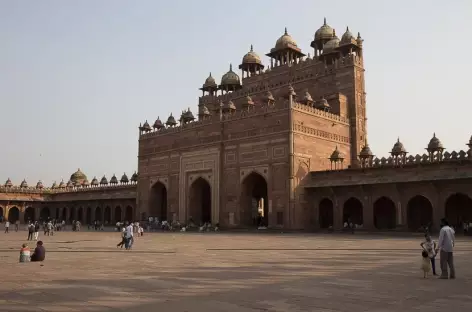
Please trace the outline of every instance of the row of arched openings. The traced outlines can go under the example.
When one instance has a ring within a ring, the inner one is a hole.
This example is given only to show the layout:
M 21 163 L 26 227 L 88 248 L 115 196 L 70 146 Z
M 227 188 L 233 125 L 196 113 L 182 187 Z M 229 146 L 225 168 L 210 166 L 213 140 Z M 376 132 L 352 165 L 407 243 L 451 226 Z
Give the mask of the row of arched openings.
M 30 221 L 45 220 L 51 218 L 55 218 L 58 220 L 63 220 L 70 222 L 73 220 L 78 220 L 87 224 L 91 224 L 95 220 L 108 223 L 126 221 L 134 221 L 133 207 L 127 206 L 125 210 L 124 220 L 122 220 L 122 210 L 121 206 L 115 207 L 114 216 L 114 220 L 112 220 L 112 208 L 108 206 L 105 208 L 102 216 L 102 207 L 96 207 L 94 211 L 92 207 L 82 208 L 84 207 L 74 208 L 67 208 L 67 207 L 55 209 L 55 215 L 53 216 L 49 207 L 41 207 L 39 216 L 36 216 L 35 208 L 31 207 L 26 207 L 24 215 L 24 220 L 20 220 L 20 211 L 18 207 L 11 207 L 8 211 L 8 220 L 13 223 L 19 220 L 26 223 Z M 2 207 L 0 207 L 0 216 L 4 217 L 4 212 Z
M 418 195 L 413 197 L 408 201 L 407 208 L 407 225 L 410 231 L 416 231 L 431 224 L 433 220 L 433 207 L 430 201 L 424 196 Z M 452 225 L 458 227 L 464 222 L 472 222 L 472 199 L 467 195 L 460 193 L 456 193 L 447 199 L 445 205 L 445 216 Z M 381 197 L 374 202 L 373 209 L 373 221 L 375 228 L 384 230 L 396 228 L 398 218 L 396 205 L 389 197 Z M 343 206 L 343 222 L 351 222 L 358 225 L 363 225 L 363 206 L 361 201 L 353 197 L 347 200 Z M 325 198 L 319 202 L 319 226 L 322 228 L 328 228 L 334 224 L 334 206 L 332 200 Z
M 243 181 L 241 189 L 240 205 L 241 213 L 237 218 L 240 219 L 234 221 L 241 225 L 248 226 L 268 225 L 268 189 L 266 179 L 258 173 L 252 171 Z M 188 205 L 186 220 L 191 220 L 197 224 L 202 224 L 208 222 L 212 223 L 212 190 L 209 181 L 202 177 L 199 177 L 190 183 L 187 201 Z M 169 220 L 173 218 L 168 207 L 168 192 L 164 183 L 157 181 L 151 188 L 149 196 L 149 216 L 156 217 L 160 220 Z

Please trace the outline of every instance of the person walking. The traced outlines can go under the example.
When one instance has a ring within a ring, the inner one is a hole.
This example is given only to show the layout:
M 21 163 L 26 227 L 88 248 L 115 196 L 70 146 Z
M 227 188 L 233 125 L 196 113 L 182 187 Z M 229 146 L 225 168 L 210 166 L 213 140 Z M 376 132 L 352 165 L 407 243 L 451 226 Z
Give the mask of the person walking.
M 34 224 L 34 240 L 37 241 L 38 241 L 40 226 L 39 222 L 37 220 Z
M 455 232 L 449 225 L 448 221 L 444 217 L 441 221 L 441 228 L 439 236 L 439 241 L 438 246 L 440 250 L 440 258 L 441 274 L 440 279 L 446 279 L 450 278 L 452 279 L 456 278 L 453 257 L 453 251 L 455 239 Z M 448 266 L 450 271 L 450 276 L 448 273 Z
M 9 233 L 10 222 L 7 220 L 5 223 L 5 232 L 3 233 Z
M 30 223 L 29 225 L 28 223 L 28 229 L 27 227 L 28 233 L 28 239 L 26 240 L 31 241 L 33 240 L 34 230 L 34 224 Z

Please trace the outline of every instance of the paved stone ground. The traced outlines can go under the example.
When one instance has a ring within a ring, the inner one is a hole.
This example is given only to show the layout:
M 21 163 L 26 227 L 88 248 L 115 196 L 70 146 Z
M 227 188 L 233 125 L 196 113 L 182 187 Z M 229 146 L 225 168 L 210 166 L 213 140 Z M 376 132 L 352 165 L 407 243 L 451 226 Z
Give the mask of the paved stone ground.
M 472 308 L 472 240 L 459 239 L 455 253 L 458 278 L 454 280 L 423 279 L 420 270 L 420 237 L 398 237 L 392 238 L 367 235 L 236 234 L 218 233 L 149 233 L 137 240 L 133 251 L 117 250 L 115 246 L 119 239 L 119 233 L 71 232 L 59 232 L 53 237 L 42 237 L 47 250 L 47 260 L 42 267 L 36 263 L 17 264 L 20 247 L 26 237 L 26 231 L 4 234 L 0 231 L 0 275 L 0 311 L 128 311 L 212 311 L 231 312 L 278 311 L 282 312 L 303 311 L 370 311 L 466 311 Z

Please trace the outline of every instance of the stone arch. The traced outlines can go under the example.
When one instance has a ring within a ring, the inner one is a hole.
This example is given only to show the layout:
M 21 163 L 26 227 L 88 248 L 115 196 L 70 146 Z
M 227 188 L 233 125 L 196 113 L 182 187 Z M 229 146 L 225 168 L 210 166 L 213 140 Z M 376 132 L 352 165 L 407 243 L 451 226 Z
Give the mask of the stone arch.
M 104 216 L 104 220 L 106 224 L 112 223 L 110 222 L 112 221 L 111 214 L 112 216 L 111 212 L 111 208 L 110 206 L 106 206 Z
M 65 208 L 62 208 L 61 221 L 67 221 L 67 207 L 63 207 Z
M 345 202 L 343 206 L 343 222 L 347 222 L 349 221 L 356 225 L 362 225 L 363 223 L 363 206 L 362 202 L 358 199 L 354 197 L 352 197 L 345 201 Z
M 81 222 L 82 224 L 84 219 L 83 216 L 84 218 L 83 214 L 84 215 L 83 207 L 79 207 L 77 213 L 77 221 Z
M 30 222 L 34 222 L 36 219 L 35 210 L 34 208 L 29 206 L 25 209 L 24 218 L 24 222 L 26 223 Z
M 240 210 L 240 224 L 246 226 L 269 226 L 269 219 L 268 186 L 267 180 L 258 171 L 252 171 L 243 179 L 241 187 Z
M 467 195 L 463 193 L 456 193 L 451 195 L 446 199 L 445 204 L 445 216 L 451 226 L 453 226 L 457 229 L 462 229 L 462 222 L 472 222 L 472 199 Z
M 192 221 L 198 225 L 202 223 L 212 222 L 212 217 L 211 213 L 212 209 L 212 193 L 211 186 L 207 179 L 199 177 L 194 180 L 192 184 L 190 185 L 188 206 L 189 206 L 187 218 L 190 221 Z
M 14 223 L 20 219 L 20 211 L 18 207 L 14 206 L 8 209 L 8 220 L 10 223 Z
M 77 221 L 77 217 L 76 212 L 77 214 L 77 209 L 75 207 L 71 207 L 69 213 L 69 217 L 68 221 L 71 222 L 75 220 L 76 221 Z
M 89 207 L 87 207 L 86 212 L 86 224 L 90 225 L 91 223 L 92 225 L 92 209 L 89 205 Z
M 125 220 L 129 222 L 131 222 L 135 221 L 133 217 L 133 207 L 132 207 L 128 205 L 125 210 Z
M 168 219 L 168 203 L 167 188 L 165 184 L 161 181 L 157 181 L 150 189 L 149 204 L 150 205 L 149 210 L 150 215 L 154 217 L 158 217 L 160 221 Z
M 385 196 L 382 196 L 375 201 L 373 207 L 373 212 L 374 226 L 378 229 L 384 230 L 385 229 L 393 229 L 396 227 L 397 219 L 396 206 L 394 202 L 389 198 Z
M 3 220 L 4 214 L 4 209 L 1 205 L 0 208 L 0 222 L 4 221 Z
M 102 217 L 102 208 L 100 207 L 96 207 L 95 210 L 95 218 L 94 216 L 95 221 L 103 222 Z
M 122 220 L 122 216 L 121 218 L 122 212 L 122 208 L 120 206 L 116 206 L 115 209 L 115 219 L 114 221 L 115 223 L 123 221 Z
M 319 224 L 320 228 L 328 228 L 334 224 L 334 205 L 332 201 L 328 198 L 325 198 L 320 201 L 319 206 Z
M 433 215 L 433 208 L 431 202 L 425 197 L 421 195 L 416 195 L 409 200 L 407 204 L 407 222 L 409 230 L 413 231 L 417 231 L 426 226 L 428 226 L 432 223 Z
M 60 219 L 60 208 L 57 208 L 56 206 L 55 211 L 55 219 L 58 220 Z
M 46 220 L 50 219 L 51 215 L 50 209 L 47 207 L 43 207 L 40 211 L 40 220 L 43 221 L 48 221 Z

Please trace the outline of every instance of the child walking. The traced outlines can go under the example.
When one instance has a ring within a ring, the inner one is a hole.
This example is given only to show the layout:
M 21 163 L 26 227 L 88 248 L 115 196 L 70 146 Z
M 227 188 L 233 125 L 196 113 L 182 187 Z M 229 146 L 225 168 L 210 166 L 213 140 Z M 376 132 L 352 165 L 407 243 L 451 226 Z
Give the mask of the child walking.
M 426 234 L 425 237 L 425 241 L 424 241 L 420 244 L 423 249 L 423 250 L 427 252 L 427 255 L 431 263 L 431 267 L 432 269 L 433 275 L 438 275 L 436 274 L 435 263 L 435 257 L 438 251 L 437 245 L 435 241 L 433 240 L 432 239 L 430 235 Z

